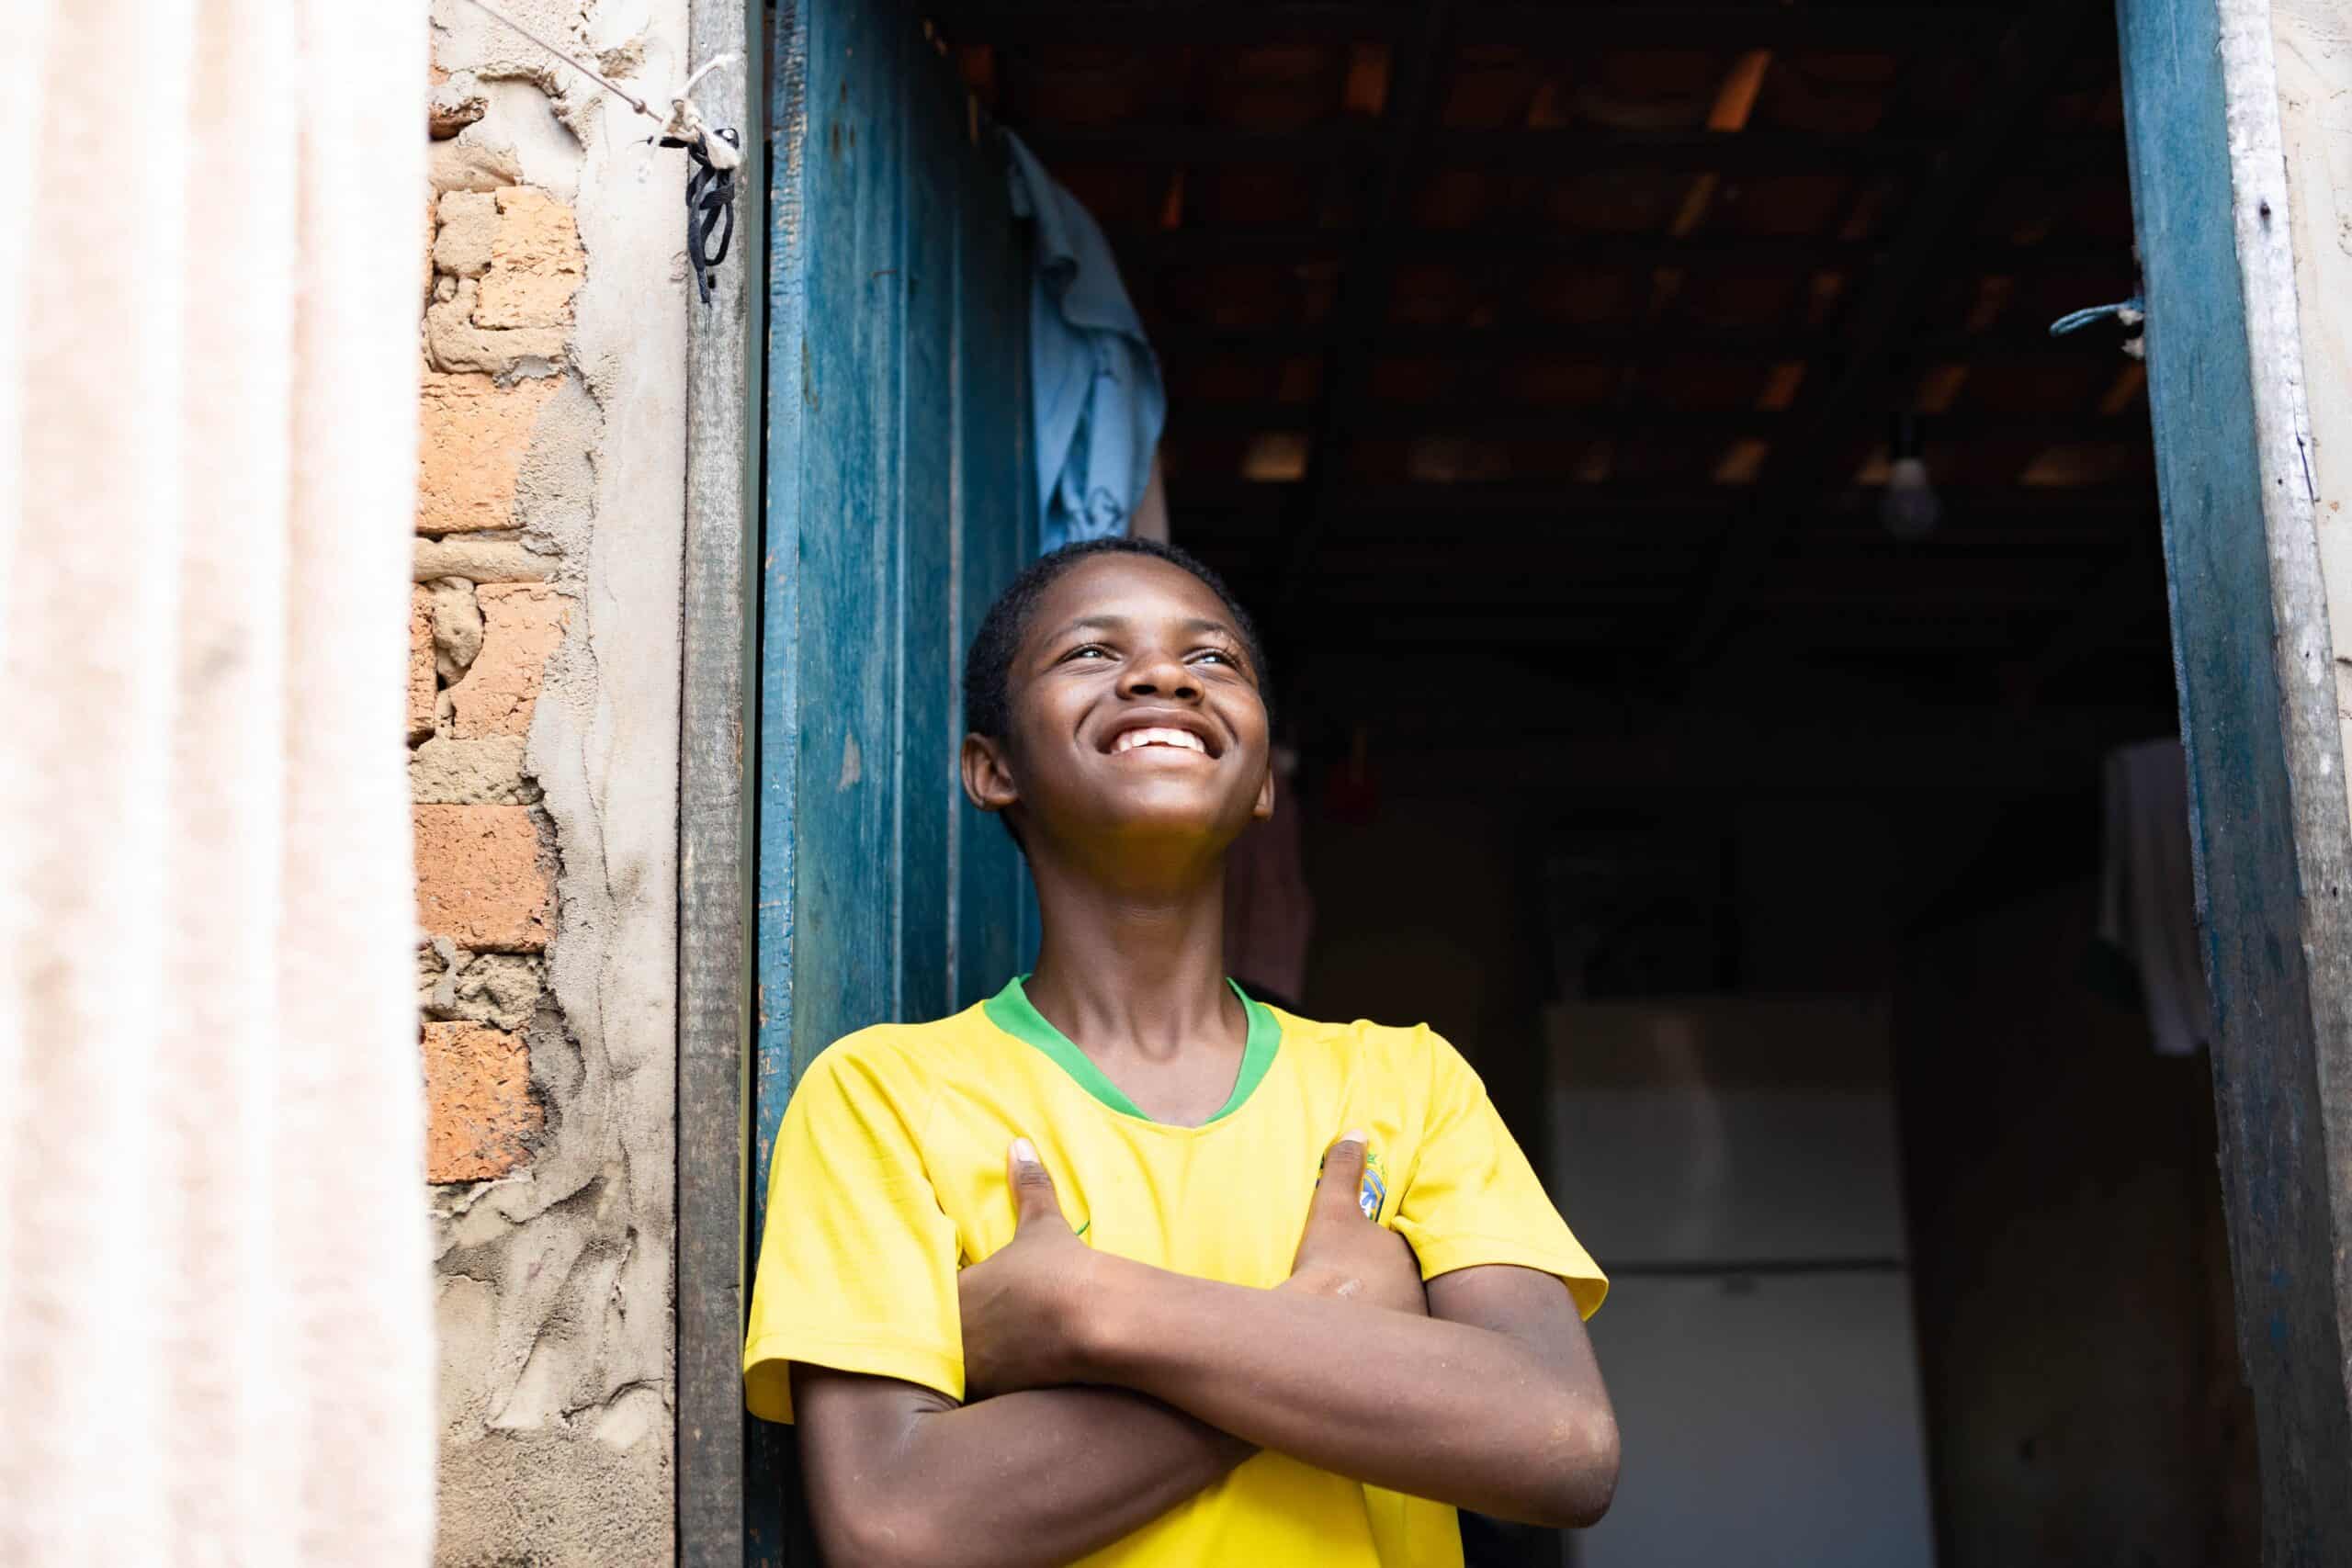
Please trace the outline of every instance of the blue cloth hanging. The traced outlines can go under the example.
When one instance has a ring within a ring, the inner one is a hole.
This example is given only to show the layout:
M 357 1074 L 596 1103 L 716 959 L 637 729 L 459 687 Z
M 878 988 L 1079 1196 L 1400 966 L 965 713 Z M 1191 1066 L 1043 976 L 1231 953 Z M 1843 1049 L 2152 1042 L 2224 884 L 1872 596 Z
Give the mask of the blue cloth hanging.
M 1082 204 L 1049 175 L 1019 137 L 1008 135 L 1012 155 L 1009 175 L 1013 212 L 1036 220 L 1030 344 L 1041 554 L 1080 540 L 1124 534 L 1144 495 L 1166 414 L 1166 397 L 1158 363 L 1100 228 Z

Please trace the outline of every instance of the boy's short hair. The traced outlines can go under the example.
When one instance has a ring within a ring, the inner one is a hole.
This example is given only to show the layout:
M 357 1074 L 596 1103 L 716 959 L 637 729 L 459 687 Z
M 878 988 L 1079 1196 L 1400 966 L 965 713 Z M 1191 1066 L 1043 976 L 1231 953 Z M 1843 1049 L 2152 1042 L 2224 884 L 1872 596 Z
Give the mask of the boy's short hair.
M 1218 598 L 1233 619 L 1271 717 L 1270 675 L 1255 625 L 1220 577 L 1186 551 L 1154 540 L 1113 536 L 1074 543 L 1034 560 L 1019 573 L 990 605 L 967 652 L 963 675 L 966 728 L 994 739 L 1003 739 L 1011 727 L 1010 671 L 1037 605 L 1049 586 L 1074 565 L 1091 557 L 1112 554 L 1139 555 L 1166 562 L 1195 577 Z

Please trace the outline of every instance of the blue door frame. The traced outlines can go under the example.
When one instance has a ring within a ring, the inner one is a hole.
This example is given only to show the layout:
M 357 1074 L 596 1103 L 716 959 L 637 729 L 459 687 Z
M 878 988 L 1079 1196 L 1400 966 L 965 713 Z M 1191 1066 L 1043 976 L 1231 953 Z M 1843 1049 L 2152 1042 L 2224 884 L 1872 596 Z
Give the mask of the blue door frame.
M 2293 332 L 2292 273 L 2284 269 L 2284 158 L 2278 146 L 2267 10 L 2227 0 L 2119 0 L 2118 15 L 2134 224 L 2143 273 L 2148 372 L 2201 927 L 2217 1028 L 2212 1066 L 2242 1363 L 2254 1398 L 2263 1499 L 2263 1560 L 2272 1567 L 2352 1563 L 2352 1247 L 2346 1147 L 2352 1145 L 2352 934 L 2341 892 L 2351 857 L 2333 672 L 2320 668 L 2330 642 L 2301 432 L 2276 398 L 2280 305 Z M 2352 627 L 2337 626 L 2333 649 L 2352 649 Z M 2244 149 L 2233 156 L 2233 124 L 2243 115 Z
M 1028 254 L 1010 211 L 1003 148 L 909 10 L 884 0 L 782 0 L 768 53 L 773 93 L 758 754 L 752 1267 L 765 1217 L 764 1177 L 786 1101 L 809 1058 L 838 1036 L 876 1021 L 937 1018 L 1000 987 L 1025 945 L 1025 876 L 1009 838 L 964 802 L 954 767 L 962 730 L 959 660 L 978 617 L 1035 547 L 1026 342 Z M 756 1564 L 808 1562 L 786 1432 L 756 1421 L 747 1441 L 746 1560 Z

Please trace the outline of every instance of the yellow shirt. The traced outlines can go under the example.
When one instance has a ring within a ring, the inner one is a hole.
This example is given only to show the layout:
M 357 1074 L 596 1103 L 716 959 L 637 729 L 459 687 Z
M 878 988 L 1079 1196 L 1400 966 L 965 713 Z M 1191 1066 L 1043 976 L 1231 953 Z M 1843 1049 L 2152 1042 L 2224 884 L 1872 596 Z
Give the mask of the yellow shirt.
M 835 1043 L 810 1065 L 786 1110 L 768 1174 L 770 1199 L 743 1355 L 748 1404 L 755 1416 L 790 1422 L 788 1366 L 795 1361 L 904 1380 L 960 1399 L 965 1392 L 956 1274 L 1010 1241 L 1015 1224 L 1004 1159 L 1012 1137 L 1029 1135 L 1049 1170 L 1069 1222 L 1091 1245 L 1150 1265 L 1244 1286 L 1272 1288 L 1287 1277 L 1326 1147 L 1351 1128 L 1370 1133 L 1363 1206 L 1411 1244 L 1426 1278 L 1473 1265 L 1518 1264 L 1561 1277 L 1587 1316 L 1600 1303 L 1607 1282 L 1555 1209 L 1465 1061 L 1430 1029 L 1310 1022 L 1244 998 L 1250 1022 L 1242 1067 L 1225 1110 L 1197 1128 L 1153 1122 L 1028 1003 L 1018 978 L 989 1001 L 933 1024 L 871 1027 Z M 1199 1495 L 1085 1561 L 1107 1568 L 1312 1564 L 1326 1568 L 1456 1568 L 1462 1557 L 1453 1508 L 1371 1487 L 1271 1451 L 1255 1456 Z

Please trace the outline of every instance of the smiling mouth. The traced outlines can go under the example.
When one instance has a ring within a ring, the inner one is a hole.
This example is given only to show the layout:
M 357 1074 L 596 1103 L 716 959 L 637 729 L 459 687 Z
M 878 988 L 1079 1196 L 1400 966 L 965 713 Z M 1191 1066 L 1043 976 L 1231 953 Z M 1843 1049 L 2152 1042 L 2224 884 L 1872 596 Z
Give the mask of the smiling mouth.
M 1201 738 L 1188 731 L 1171 728 L 1140 728 L 1123 732 L 1114 740 L 1110 750 L 1112 755 L 1118 755 L 1149 747 L 1162 747 L 1185 750 L 1207 756 L 1207 747 Z

